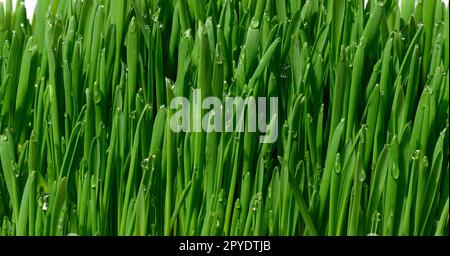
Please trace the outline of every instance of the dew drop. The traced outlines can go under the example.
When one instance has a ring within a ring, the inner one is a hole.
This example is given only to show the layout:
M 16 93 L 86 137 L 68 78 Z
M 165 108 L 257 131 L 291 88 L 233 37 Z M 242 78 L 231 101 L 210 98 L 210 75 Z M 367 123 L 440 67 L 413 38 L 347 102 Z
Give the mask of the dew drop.
M 141 166 L 144 170 L 148 170 L 149 168 L 149 158 L 146 158 L 142 160 L 141 165 Z
M 48 202 L 49 194 L 47 193 L 45 194 L 44 194 L 42 206 L 42 209 L 45 213 L 48 209 Z
M 289 73 L 290 67 L 289 65 L 284 65 L 281 70 L 280 75 L 281 78 L 286 79 L 289 77 Z
M 215 221 L 216 224 L 215 225 L 217 228 L 220 227 L 220 221 L 216 219 L 216 223 Z
M 94 174 L 93 176 L 92 174 L 91 179 L 91 188 L 94 189 L 95 189 L 97 184 L 97 180 Z
M 218 65 L 222 65 L 223 63 L 223 59 L 221 54 L 217 53 L 215 57 L 215 63 Z M 224 82 L 225 84 L 225 81 Z
M 248 181 L 250 178 L 250 172 L 247 172 L 244 174 L 243 181 Z
M 102 101 L 103 95 L 102 93 L 98 88 L 94 90 L 94 103 L 97 104 L 98 104 Z
M 361 170 L 358 176 L 358 180 L 361 182 L 365 182 L 364 181 L 366 178 L 366 174 L 364 170 Z
M 429 165 L 429 162 L 427 156 L 424 156 L 422 160 L 423 165 L 426 169 Z
M 338 154 L 337 152 L 335 163 L 334 170 L 338 175 L 341 171 L 340 156 L 339 152 Z
M 251 28 L 256 29 L 259 27 L 259 21 L 256 19 L 252 19 L 250 25 Z
M 35 130 L 32 130 L 30 136 L 30 142 L 37 142 L 37 134 Z
M 132 111 L 130 113 L 130 118 L 134 120 L 135 118 L 136 120 L 136 110 Z
M 293 130 L 291 133 L 292 138 L 295 139 L 296 139 L 298 135 L 297 131 Z
M 311 114 L 309 112 L 307 115 L 307 121 L 308 123 L 312 123 L 313 122 L 313 118 Z
M 6 135 L 2 134 L 1 136 L 0 134 L 0 141 L 8 141 L 8 137 Z
M 420 156 L 420 150 L 415 150 L 412 155 L 412 159 L 414 160 L 418 160 Z
M 241 204 L 239 199 L 237 199 L 235 204 L 235 208 L 238 209 L 242 208 L 241 207 Z
M 20 171 L 16 163 L 12 160 L 11 159 L 10 163 L 12 167 L 12 171 L 15 178 L 18 178 L 20 175 Z
M 218 199 L 219 203 L 224 203 L 225 201 L 226 194 L 224 189 L 222 189 L 219 194 L 219 195 Z
M 392 167 L 391 174 L 393 179 L 397 180 L 399 177 L 399 168 L 397 166 L 393 166 L 395 167 Z

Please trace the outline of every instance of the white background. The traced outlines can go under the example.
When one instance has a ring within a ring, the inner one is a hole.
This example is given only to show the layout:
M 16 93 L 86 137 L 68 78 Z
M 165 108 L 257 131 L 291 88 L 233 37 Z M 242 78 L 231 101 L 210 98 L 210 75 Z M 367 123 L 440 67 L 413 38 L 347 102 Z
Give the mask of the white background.
M 36 4 L 38 0 L 26 0 L 23 2 L 25 2 L 27 13 L 28 18 L 31 20 L 33 15 L 33 11 Z M 444 0 L 442 1 L 448 5 L 449 0 Z M 13 0 L 13 6 L 15 6 L 16 0 Z M 5 0 L 0 0 L 0 2 L 5 2 Z M 410 0 L 401 0 L 404 1 L 412 1 Z M 368 0 L 364 0 L 366 1 Z
M 36 4 L 38 0 L 26 0 L 24 1 L 26 6 L 27 16 L 31 21 L 32 18 L 34 9 Z M 13 9 L 15 6 L 17 1 L 15 0 L 13 0 Z M 6 0 L 0 0 L 0 2 L 6 2 Z

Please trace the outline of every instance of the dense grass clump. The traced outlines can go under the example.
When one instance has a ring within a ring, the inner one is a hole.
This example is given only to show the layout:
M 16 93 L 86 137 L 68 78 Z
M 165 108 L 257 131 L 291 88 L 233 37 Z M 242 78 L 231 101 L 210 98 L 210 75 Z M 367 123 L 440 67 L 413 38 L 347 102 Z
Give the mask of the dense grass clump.
M 26 17 L 26 9 L 20 0 L 14 9 L 10 0 L 0 6 L 0 235 L 7 235 L 180 235 L 449 235 L 449 154 L 448 150 L 449 84 L 449 17 L 447 7 L 439 0 L 418 1 L 370 0 L 366 4 L 361 0 L 39 0 L 31 24 Z M 279 112 L 270 121 L 270 128 L 280 127 L 276 143 L 259 143 L 259 132 L 173 132 L 168 124 L 175 111 L 167 107 L 176 96 L 191 98 L 193 88 L 202 89 L 202 96 L 238 96 L 279 97 Z

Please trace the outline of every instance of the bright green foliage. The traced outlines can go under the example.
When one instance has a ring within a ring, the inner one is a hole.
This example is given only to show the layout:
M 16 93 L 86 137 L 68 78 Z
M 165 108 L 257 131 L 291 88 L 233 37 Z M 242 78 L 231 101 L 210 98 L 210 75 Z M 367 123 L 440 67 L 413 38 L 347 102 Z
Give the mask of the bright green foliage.
M 27 20 L 25 7 L 20 0 L 14 9 L 8 0 L 0 9 L 0 235 L 172 235 L 449 235 L 449 76 L 449 10 L 440 0 L 414 1 L 371 0 L 365 5 L 363 0 L 69 0 L 38 0 L 32 23 Z M 259 133 L 173 132 L 168 125 L 175 111 L 167 108 L 172 98 L 179 96 L 191 98 L 193 88 L 203 89 L 201 97 L 250 96 L 279 98 L 279 112 L 269 127 L 279 126 L 278 140 L 271 144 L 259 144 Z

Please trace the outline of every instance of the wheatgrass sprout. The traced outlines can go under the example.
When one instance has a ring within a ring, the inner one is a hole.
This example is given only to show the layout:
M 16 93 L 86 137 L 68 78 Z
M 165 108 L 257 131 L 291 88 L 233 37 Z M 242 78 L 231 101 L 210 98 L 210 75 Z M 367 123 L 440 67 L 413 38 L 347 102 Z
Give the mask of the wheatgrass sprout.
M 0 236 L 122 235 L 127 236 L 215 235 L 219 236 L 380 235 L 440 236 L 449 234 L 449 8 L 440 0 L 415 1 L 361 0 L 241 0 L 105 0 L 37 1 L 32 21 L 27 19 L 27 11 L 21 0 L 14 9 L 11 0 L 0 2 Z M 227 111 L 225 107 L 202 106 L 202 101 L 211 97 L 221 104 L 229 99 L 276 99 L 276 104 L 258 105 L 256 115 L 247 100 L 240 111 L 237 104 Z M 179 120 L 182 105 L 173 106 L 174 99 L 184 99 L 190 107 Z M 259 139 L 265 135 L 276 135 L 275 141 Z M 238 124 L 244 125 L 244 130 L 232 129 Z M 191 129 L 172 130 L 173 125 Z M 220 122 L 224 130 L 215 129 Z

